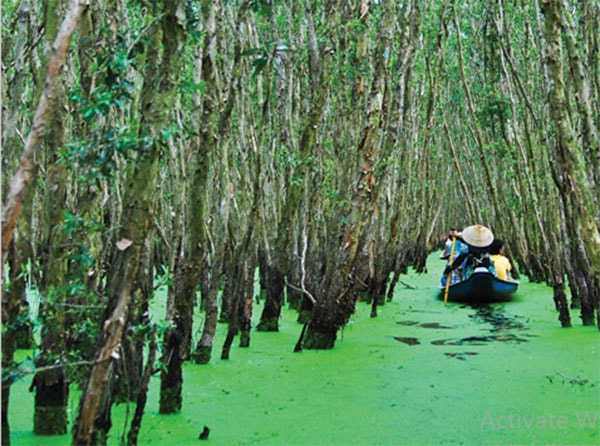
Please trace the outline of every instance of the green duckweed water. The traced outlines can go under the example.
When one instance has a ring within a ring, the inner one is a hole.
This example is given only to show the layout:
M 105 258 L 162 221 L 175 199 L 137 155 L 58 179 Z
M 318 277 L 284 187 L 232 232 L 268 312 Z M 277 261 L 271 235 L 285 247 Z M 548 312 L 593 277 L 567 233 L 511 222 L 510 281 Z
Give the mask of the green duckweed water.
M 211 363 L 204 366 L 185 364 L 183 410 L 179 415 L 158 415 L 159 376 L 153 378 L 139 440 L 140 445 L 420 445 L 443 444 L 490 445 L 600 445 L 600 352 L 598 329 L 580 326 L 577 314 L 573 313 L 574 328 L 561 329 L 553 306 L 551 289 L 543 285 L 522 283 L 514 301 L 478 308 L 439 301 L 436 292 L 440 267 L 436 254 L 429 259 L 429 274 L 410 273 L 402 277 L 393 301 L 379 308 L 379 317 L 371 319 L 369 306 L 359 303 L 355 316 L 340 335 L 334 350 L 292 352 L 302 327 L 295 322 L 296 312 L 284 311 L 279 333 L 252 333 L 251 348 L 232 347 L 230 361 L 218 360 L 226 328 L 220 325 Z M 16 383 L 12 388 L 10 418 L 13 445 L 69 445 L 71 436 L 37 437 L 32 434 L 33 395 L 27 392 L 29 380 Z M 113 411 L 114 424 L 108 444 L 119 444 L 119 436 L 124 432 L 128 409 L 131 417 L 134 406 L 118 405 Z M 71 419 L 76 416 L 78 395 L 73 391 L 70 406 Z M 206 424 L 211 430 L 207 441 L 197 439 Z M 259 316 L 263 306 L 255 307 L 255 319 Z M 156 318 L 164 317 L 162 308 Z

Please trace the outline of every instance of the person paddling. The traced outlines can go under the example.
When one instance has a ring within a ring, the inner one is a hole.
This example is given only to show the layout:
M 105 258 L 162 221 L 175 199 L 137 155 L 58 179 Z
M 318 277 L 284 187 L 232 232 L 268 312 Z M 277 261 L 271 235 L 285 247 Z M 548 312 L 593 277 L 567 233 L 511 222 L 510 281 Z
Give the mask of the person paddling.
M 440 256 L 440 259 L 447 260 L 446 266 L 450 265 L 460 254 L 468 252 L 468 246 L 460 240 L 461 233 L 452 228 L 450 228 L 447 238 L 446 238 L 444 250 Z M 454 284 L 463 280 L 462 268 L 455 268 L 450 276 L 450 284 Z M 446 286 L 448 278 L 448 274 L 443 274 L 441 278 L 441 283 L 442 287 Z M 453 253 L 453 259 L 450 259 L 452 251 Z
M 464 229 L 461 234 L 461 239 L 467 245 L 468 249 L 457 257 L 449 264 L 445 268 L 443 275 L 446 276 L 459 267 L 463 266 L 463 279 L 467 279 L 477 267 L 482 267 L 489 271 L 492 267 L 492 264 L 489 253 L 489 248 L 494 239 L 494 235 L 490 229 L 482 225 L 473 225 Z

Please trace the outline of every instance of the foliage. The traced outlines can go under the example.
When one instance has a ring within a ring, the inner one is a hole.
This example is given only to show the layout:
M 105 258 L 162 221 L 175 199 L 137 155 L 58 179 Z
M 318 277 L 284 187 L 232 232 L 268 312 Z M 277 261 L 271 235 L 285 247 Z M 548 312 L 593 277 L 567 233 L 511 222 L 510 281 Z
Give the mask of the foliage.
M 597 38 L 591 25 L 600 12 L 588 2 L 561 2 L 561 62 L 565 93 L 561 103 L 550 108 L 549 92 L 561 84 L 549 76 L 544 17 L 533 2 L 339 2 L 282 2 L 267 0 L 211 2 L 185 1 L 175 21 L 182 26 L 181 66 L 166 70 L 159 56 L 174 35 L 158 31 L 165 17 L 159 8 L 173 4 L 157 1 L 95 2 L 88 11 L 94 24 L 77 37 L 65 78 L 69 99 L 61 106 L 60 125 L 66 143 L 53 154 L 50 139 L 39 159 L 39 176 L 28 202 L 32 262 L 38 278 L 47 266 L 38 264 L 51 247 L 58 253 L 54 259 L 69 265 L 60 281 L 49 277 L 43 297 L 47 310 L 42 335 L 54 328 L 65 335 L 66 349 L 56 357 L 74 363 L 91 359 L 109 302 L 107 273 L 115 264 L 115 242 L 126 235 L 149 271 L 158 271 L 158 285 L 175 286 L 174 264 L 181 258 L 185 269 L 200 263 L 209 277 L 197 289 L 205 291 L 216 276 L 237 285 L 243 268 L 253 268 L 258 251 L 290 283 L 318 302 L 340 303 L 339 296 L 326 285 L 386 280 L 413 264 L 422 266 L 424 254 L 438 246 L 449 227 L 483 222 L 504 238 L 514 260 L 527 276 L 556 285 L 570 283 L 574 297 L 597 286 L 583 266 L 592 263 L 594 236 L 563 231 L 585 211 L 598 220 L 597 198 L 581 204 L 571 200 L 597 189 L 598 174 L 593 151 L 599 104 Z M 10 2 L 2 10 L 3 49 L 3 120 L 12 118 L 2 141 L 10 147 L 2 162 L 5 175 L 19 164 L 18 146 L 27 134 L 44 54 L 45 19 L 34 6 L 24 17 L 17 16 L 17 2 Z M 340 278 L 335 256 L 351 247 L 356 250 L 356 275 Z M 65 174 L 57 197 L 48 178 L 56 155 Z M 134 341 L 146 342 L 149 328 L 131 320 L 126 332 Z M 573 135 L 566 158 L 561 158 L 563 123 L 569 123 Z M 365 177 L 373 187 L 368 207 L 358 200 Z M 134 283 L 135 293 L 152 292 L 152 284 Z M 50 233 L 61 235 L 60 246 L 46 246 Z M 190 233 L 203 235 L 193 242 L 195 257 L 189 255 Z M 277 252 L 278 233 L 286 242 L 285 253 Z M 126 219 L 133 207 L 145 218 Z M 574 159 L 582 168 L 561 171 Z M 59 224 L 48 217 L 55 209 L 62 220 Z M 118 266 L 140 271 L 140 264 Z M 261 287 L 270 275 L 261 270 Z M 562 107 L 565 121 L 555 118 Z

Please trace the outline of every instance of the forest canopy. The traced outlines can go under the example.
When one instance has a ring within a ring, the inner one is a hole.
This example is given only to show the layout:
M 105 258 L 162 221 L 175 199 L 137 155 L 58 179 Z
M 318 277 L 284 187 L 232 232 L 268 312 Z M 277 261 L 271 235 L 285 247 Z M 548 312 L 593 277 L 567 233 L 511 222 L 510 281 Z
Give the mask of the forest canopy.
M 482 223 L 503 239 L 520 277 L 550 285 L 561 326 L 570 327 L 573 308 L 584 325 L 599 324 L 600 278 L 600 156 L 598 130 L 600 123 L 600 2 L 560 0 L 510 1 L 275 1 L 11 0 L 2 2 L 2 294 L 3 444 L 8 441 L 7 411 L 19 320 L 28 288 L 40 294 L 41 343 L 35 360 L 36 434 L 65 432 L 68 382 L 76 381 L 84 389 L 73 439 L 77 445 L 103 441 L 110 430 L 110 403 L 121 398 L 139 402 L 142 414 L 147 383 L 156 354 L 161 355 L 161 414 L 181 409 L 181 363 L 208 363 L 218 320 L 230 327 L 220 357 L 227 360 L 235 335 L 248 347 L 252 329 L 276 332 L 283 304 L 296 309 L 303 328 L 296 349 L 331 349 L 360 297 L 373 303 L 373 318 L 409 266 L 422 272 L 428 254 L 441 247 L 448 228 Z M 168 301 L 163 324 L 148 321 L 148 304 L 157 286 L 168 285 Z M 258 326 L 252 327 L 254 279 L 258 271 L 264 308 Z M 192 346 L 191 320 L 197 310 L 205 313 L 202 339 Z M 137 442 L 133 428 L 128 441 Z

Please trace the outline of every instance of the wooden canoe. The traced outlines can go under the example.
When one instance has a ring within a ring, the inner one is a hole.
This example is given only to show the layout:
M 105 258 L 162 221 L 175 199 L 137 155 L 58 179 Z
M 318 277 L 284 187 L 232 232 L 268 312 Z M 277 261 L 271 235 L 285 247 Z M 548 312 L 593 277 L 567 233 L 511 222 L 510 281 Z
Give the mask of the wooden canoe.
M 474 271 L 468 279 L 454 284 L 450 285 L 448 292 L 448 300 L 459 302 L 482 303 L 498 301 L 506 301 L 511 299 L 513 294 L 517 291 L 519 282 L 514 280 L 501 280 L 488 271 Z M 445 287 L 440 285 L 440 297 L 444 299 Z

